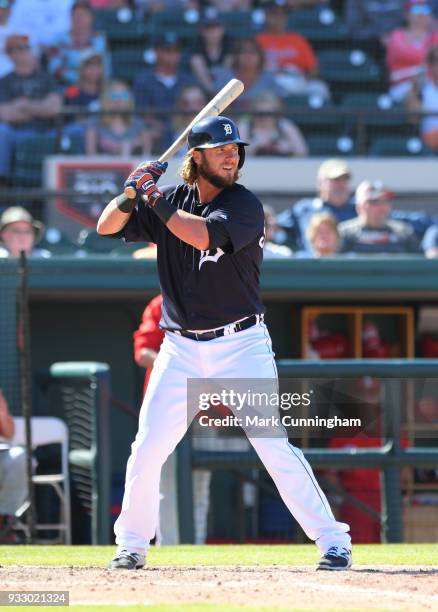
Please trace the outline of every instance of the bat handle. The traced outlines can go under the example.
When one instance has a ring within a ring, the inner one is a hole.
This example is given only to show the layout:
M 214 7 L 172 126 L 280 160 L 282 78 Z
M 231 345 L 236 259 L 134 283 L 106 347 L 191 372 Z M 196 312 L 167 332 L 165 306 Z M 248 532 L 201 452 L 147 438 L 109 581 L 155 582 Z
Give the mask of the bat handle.
M 137 193 L 134 185 L 129 185 L 124 188 L 124 193 L 126 197 L 130 199 L 134 199 L 136 197 Z

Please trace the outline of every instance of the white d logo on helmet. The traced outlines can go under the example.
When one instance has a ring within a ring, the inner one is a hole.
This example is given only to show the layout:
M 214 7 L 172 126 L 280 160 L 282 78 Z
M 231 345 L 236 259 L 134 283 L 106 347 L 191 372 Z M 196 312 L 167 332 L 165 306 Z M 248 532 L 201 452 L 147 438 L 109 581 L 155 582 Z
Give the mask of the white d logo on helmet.
M 232 128 L 231 124 L 227 123 L 223 124 L 225 135 L 232 135 Z

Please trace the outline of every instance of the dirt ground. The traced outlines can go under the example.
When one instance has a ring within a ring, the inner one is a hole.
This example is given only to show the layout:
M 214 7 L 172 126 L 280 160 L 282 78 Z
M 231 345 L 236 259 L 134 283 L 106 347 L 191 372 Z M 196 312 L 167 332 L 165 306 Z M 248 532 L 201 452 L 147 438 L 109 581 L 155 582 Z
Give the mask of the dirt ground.
M 263 606 L 273 608 L 298 608 L 324 611 L 333 608 L 352 610 L 394 610 L 406 612 L 438 611 L 438 566 L 431 567 L 381 566 L 375 567 L 359 566 L 347 572 L 316 572 L 314 567 L 303 566 L 277 567 L 180 567 L 176 568 L 156 567 L 130 572 L 116 572 L 98 568 L 68 567 L 0 567 L 0 582 L 2 590 L 68 590 L 70 594 L 70 604 L 143 604 L 208 602 L 222 605 Z

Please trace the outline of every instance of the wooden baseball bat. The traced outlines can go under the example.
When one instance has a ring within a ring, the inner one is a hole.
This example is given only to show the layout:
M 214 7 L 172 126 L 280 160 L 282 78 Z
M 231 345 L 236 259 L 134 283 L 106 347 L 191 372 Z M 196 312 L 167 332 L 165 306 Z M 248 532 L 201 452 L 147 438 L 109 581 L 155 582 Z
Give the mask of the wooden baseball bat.
M 233 102 L 244 90 L 244 85 L 239 79 L 231 79 L 214 97 L 195 117 L 167 150 L 160 156 L 159 161 L 164 162 L 168 161 L 186 141 L 187 136 L 191 129 L 196 123 L 205 118 L 211 116 L 217 116 Z M 136 189 L 132 186 L 127 186 L 124 190 L 125 195 L 131 199 L 136 198 Z

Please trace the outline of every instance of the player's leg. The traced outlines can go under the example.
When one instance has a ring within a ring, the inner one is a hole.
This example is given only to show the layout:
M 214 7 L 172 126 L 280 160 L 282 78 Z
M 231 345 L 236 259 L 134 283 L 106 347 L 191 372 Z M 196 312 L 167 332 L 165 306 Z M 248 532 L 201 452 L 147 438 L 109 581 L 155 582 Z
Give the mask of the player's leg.
M 198 375 L 197 356 L 193 348 L 194 342 L 168 334 L 163 343 L 152 372 L 139 416 L 139 426 L 127 465 L 125 489 L 121 513 L 116 522 L 114 529 L 119 552 L 123 549 L 142 555 L 146 552 L 150 541 L 154 536 L 158 519 L 159 505 L 159 485 L 162 466 L 187 430 L 187 377 Z
M 334 546 L 340 549 L 351 549 L 351 542 L 348 525 L 335 520 L 325 495 L 319 486 L 311 468 L 301 451 L 289 443 L 284 431 L 280 428 L 275 431 L 264 432 L 259 429 L 251 432 L 250 441 L 275 483 L 284 502 L 310 539 L 314 540 L 324 555 Z M 225 341 L 215 343 L 216 363 L 215 374 L 209 373 L 212 378 L 264 379 L 270 390 L 276 390 L 275 380 L 277 375 L 270 337 L 266 327 L 263 323 L 242 332 L 219 339 Z M 351 564 L 351 555 L 347 564 Z M 222 360 L 220 354 L 224 352 Z

